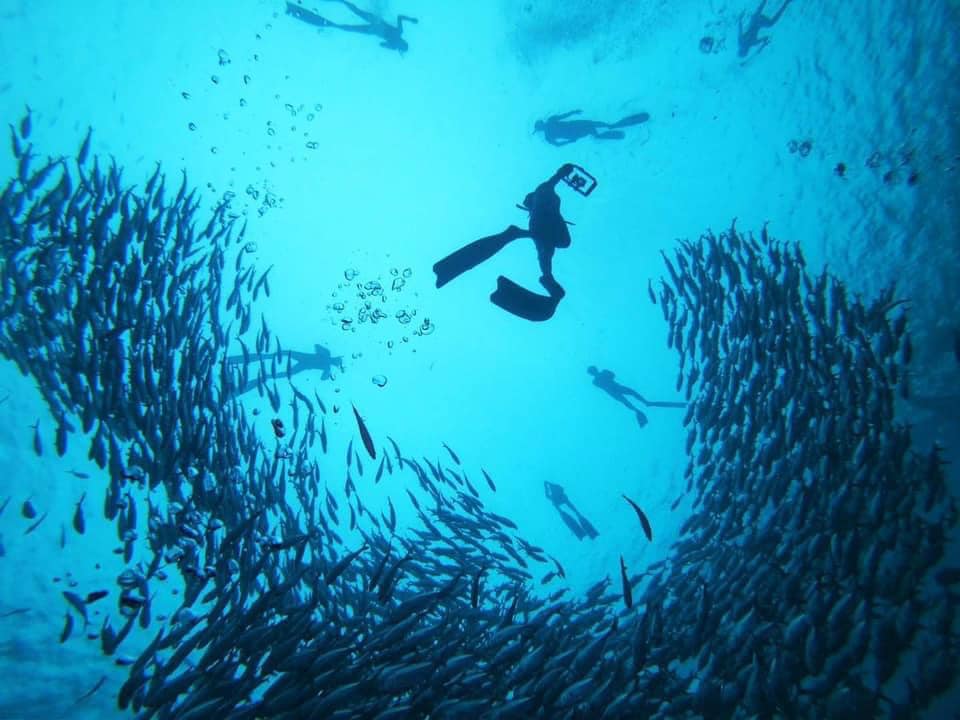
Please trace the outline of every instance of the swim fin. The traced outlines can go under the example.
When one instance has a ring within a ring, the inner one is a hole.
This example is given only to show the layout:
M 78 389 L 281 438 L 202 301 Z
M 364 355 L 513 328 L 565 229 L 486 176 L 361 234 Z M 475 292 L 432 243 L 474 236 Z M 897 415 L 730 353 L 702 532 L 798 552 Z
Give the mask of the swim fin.
M 643 112 L 625 117 L 609 127 L 618 128 L 640 124 L 648 121 L 650 117 L 648 113 Z
M 491 302 L 505 310 L 519 317 L 536 322 L 542 322 L 552 317 L 561 298 L 541 295 L 520 286 L 503 276 L 499 276 L 497 290 L 492 293 L 490 297 Z
M 436 287 L 440 288 L 455 278 L 491 257 L 502 249 L 509 242 L 520 237 L 525 237 L 529 234 L 515 226 L 511 226 L 504 231 L 496 235 L 482 238 L 471 243 L 450 254 L 433 265 L 433 269 L 436 274 Z

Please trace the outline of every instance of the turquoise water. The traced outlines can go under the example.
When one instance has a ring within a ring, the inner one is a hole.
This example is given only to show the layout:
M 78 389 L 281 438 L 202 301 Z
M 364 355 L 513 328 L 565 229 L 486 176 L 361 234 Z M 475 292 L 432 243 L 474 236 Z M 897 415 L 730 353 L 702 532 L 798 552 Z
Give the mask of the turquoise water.
M 744 59 L 738 56 L 738 16 L 750 6 L 686 3 L 376 4 L 387 19 L 406 14 L 406 54 L 380 47 L 377 38 L 301 22 L 278 2 L 238 3 L 0 3 L 0 99 L 13 138 L 0 160 L 3 181 L 2 428 L 0 603 L 0 717 L 103 717 L 112 713 L 137 657 L 158 688 L 195 665 L 234 689 L 219 696 L 197 680 L 165 704 L 182 714 L 212 696 L 220 700 L 195 716 L 298 716 L 253 706 L 280 680 L 297 689 L 299 705 L 342 691 L 317 717 L 499 717 L 642 717 L 889 714 L 895 701 L 922 717 L 947 717 L 956 660 L 955 584 L 939 571 L 957 566 L 949 500 L 927 501 L 931 486 L 956 491 L 956 467 L 929 460 L 935 442 L 955 460 L 960 292 L 956 216 L 956 4 L 944 2 L 864 8 L 793 2 Z M 599 180 L 589 197 L 557 185 L 572 242 L 553 257 L 553 272 L 567 293 L 546 323 L 517 318 L 488 301 L 500 275 L 540 292 L 533 243 L 521 238 L 440 290 L 432 264 L 465 244 L 528 221 L 518 202 L 568 161 Z M 293 577 L 297 561 L 313 569 L 291 592 L 306 607 L 330 587 L 309 617 L 338 639 L 295 625 L 270 596 L 256 652 L 237 644 L 239 621 L 266 588 Z M 575 109 L 600 122 L 648 113 L 616 138 L 588 137 L 560 148 L 547 143 L 534 123 Z M 150 641 L 189 625 L 177 609 L 205 566 L 214 568 L 194 609 L 226 664 L 210 666 L 209 638 L 167 667 L 188 634 L 156 653 Z M 367 645 L 396 621 L 394 604 L 452 587 L 420 616 L 417 641 L 394 639 L 395 658 Z M 813 286 L 796 297 L 769 289 L 807 286 L 779 270 L 767 244 L 756 256 L 730 250 L 738 236 L 760 239 L 764 224 L 798 274 L 795 242 Z M 325 452 L 286 376 L 287 349 L 310 356 L 317 344 L 343 360 L 326 374 L 310 365 L 291 376 L 329 440 Z M 344 676 L 261 665 L 274 646 L 315 659 L 324 648 L 343 648 Z M 387 568 L 409 541 L 417 559 L 397 569 L 395 595 L 382 598 L 369 585 L 388 543 L 391 507 L 398 525 Z M 826 344 L 817 320 L 874 300 L 895 281 L 881 322 L 856 317 Z M 518 528 L 492 521 L 475 535 L 435 509 L 437 487 L 465 518 L 479 517 L 471 497 Z M 118 631 L 129 596 L 151 600 L 115 653 L 103 651 L 104 617 Z M 241 389 L 239 339 L 264 358 L 265 391 Z M 630 409 L 593 385 L 588 367 L 611 370 L 634 394 Z M 425 527 L 410 494 L 455 545 L 452 558 L 415 535 Z M 31 209 L 42 196 L 72 219 L 55 229 Z M 314 9 L 337 24 L 358 22 L 347 6 L 324 0 Z M 199 527 L 198 565 L 167 555 Z M 528 569 L 502 548 L 499 532 L 544 550 L 543 563 L 512 542 Z M 89 628 L 62 593 L 110 592 L 88 604 Z M 660 251 L 679 273 L 714 291 L 686 299 Z M 680 243 L 710 231 L 724 249 L 699 255 Z M 123 593 L 117 576 L 140 563 L 149 583 Z M 230 547 L 219 543 L 262 510 L 264 522 Z M 567 587 L 548 632 L 540 602 Z M 813 597 L 837 612 L 819 637 Z M 223 615 L 206 616 L 218 598 L 244 587 Z M 711 275 L 714 264 L 739 267 L 741 282 Z M 649 541 L 624 494 L 640 505 L 653 531 Z M 830 677 L 823 657 L 844 659 L 850 673 Z M 337 562 L 366 542 L 370 545 L 334 579 Z M 376 459 L 365 449 L 353 406 L 370 432 Z M 625 604 L 620 556 L 632 580 L 632 608 Z M 824 314 L 803 304 L 822 292 L 830 298 Z M 268 546 L 303 534 L 312 539 L 279 551 Z M 557 509 L 546 492 L 557 485 L 570 500 Z M 166 580 L 148 570 L 159 546 Z M 144 197 L 146 226 L 128 223 Z M 637 638 L 645 634 L 655 650 L 641 660 Z M 84 533 L 75 529 L 76 504 L 83 494 Z M 496 634 L 505 627 L 527 627 L 516 640 Z M 714 699 L 713 681 L 740 701 Z M 911 346 L 896 329 L 905 311 Z M 384 456 L 396 467 L 373 481 Z M 195 254 L 182 250 L 193 222 Z M 248 668 L 257 683 L 236 690 Z M 55 194 L 66 171 L 72 192 Z M 61 644 L 66 612 L 75 627 Z M 467 654 L 468 675 L 450 660 Z

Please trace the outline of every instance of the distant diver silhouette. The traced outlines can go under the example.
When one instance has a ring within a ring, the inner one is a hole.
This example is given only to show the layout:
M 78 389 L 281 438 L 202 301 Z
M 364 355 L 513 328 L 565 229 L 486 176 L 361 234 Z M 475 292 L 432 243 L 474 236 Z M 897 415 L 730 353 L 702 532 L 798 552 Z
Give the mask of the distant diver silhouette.
M 463 247 L 434 264 L 433 269 L 436 274 L 436 287 L 440 288 L 452 280 L 496 254 L 510 242 L 519 238 L 532 238 L 536 246 L 541 273 L 540 282 L 548 292 L 546 296 L 527 290 L 503 276 L 499 276 L 497 290 L 489 297 L 493 303 L 517 316 L 533 321 L 544 321 L 552 317 L 560 300 L 566 295 L 552 273 L 552 260 L 555 249 L 568 247 L 571 242 L 569 231 L 560 211 L 560 199 L 555 190 L 556 184 L 562 180 L 585 197 L 596 187 L 596 180 L 583 169 L 569 163 L 560 167 L 556 173 L 526 196 L 521 208 L 529 213 L 528 231 L 512 225 L 499 234 L 482 238 Z
M 567 120 L 568 117 L 581 113 L 580 109 L 557 115 L 553 115 L 544 120 L 539 120 L 535 123 L 534 132 L 542 131 L 547 142 L 556 146 L 561 146 L 575 142 L 585 137 L 593 137 L 597 139 L 623 139 L 625 135 L 620 128 L 641 124 L 649 120 L 649 114 L 644 112 L 630 115 L 614 123 L 582 119 L 574 120 Z
M 545 480 L 544 485 L 546 496 L 554 506 L 567 526 L 579 541 L 588 536 L 591 540 L 597 537 L 598 533 L 594 527 L 579 511 L 570 501 L 562 486 Z M 564 506 L 568 507 L 572 514 L 565 512 Z
M 593 384 L 603 390 L 613 398 L 627 407 L 635 413 L 640 427 L 644 427 L 648 421 L 646 415 L 641 410 L 628 400 L 628 396 L 634 398 L 646 406 L 653 407 L 660 407 L 683 408 L 687 406 L 685 402 L 668 402 L 648 401 L 636 391 L 629 387 L 616 382 L 614 373 L 610 370 L 600 370 L 595 366 L 589 366 L 586 371 L 593 376 Z
M 763 14 L 767 0 L 762 0 L 749 19 L 746 30 L 743 27 L 744 12 L 740 14 L 738 21 L 738 57 L 746 58 L 754 46 L 758 46 L 757 54 L 770 43 L 770 37 L 759 37 L 760 30 L 772 28 L 778 22 L 791 0 L 784 0 L 780 8 L 772 17 L 768 17 Z
M 341 24 L 333 22 L 322 16 L 307 9 L 296 3 L 288 1 L 286 5 L 286 13 L 304 22 L 321 28 L 330 27 L 346 31 L 376 36 L 382 38 L 381 47 L 397 51 L 403 54 L 408 50 L 408 44 L 402 36 L 404 21 L 414 24 L 418 23 L 418 19 L 404 15 L 398 15 L 396 25 L 392 25 L 379 16 L 371 12 L 363 10 L 347 0 L 326 0 L 330 2 L 339 2 L 364 21 L 364 24 Z
M 307 353 L 295 351 L 286 351 L 278 355 L 274 353 L 252 354 L 228 356 L 226 359 L 229 364 L 245 364 L 268 361 L 277 358 L 285 363 L 289 356 L 291 364 L 290 375 L 311 370 L 321 370 L 321 380 L 329 380 L 334 378 L 332 372 L 334 368 L 343 371 L 343 356 L 333 356 L 328 348 L 315 343 L 313 353 Z M 257 387 L 258 382 L 257 378 L 252 378 L 241 388 L 237 390 L 237 394 L 243 394 Z

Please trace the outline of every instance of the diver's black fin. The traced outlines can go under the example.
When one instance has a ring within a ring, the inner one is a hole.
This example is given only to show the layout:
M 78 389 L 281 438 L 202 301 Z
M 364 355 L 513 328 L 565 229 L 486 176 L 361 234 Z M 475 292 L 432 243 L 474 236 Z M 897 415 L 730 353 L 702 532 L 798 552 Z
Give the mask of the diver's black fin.
M 648 113 L 642 112 L 636 114 L 630 115 L 613 124 L 611 127 L 618 128 L 641 124 L 649 120 L 650 117 Z
M 493 256 L 509 242 L 520 237 L 524 237 L 528 234 L 516 226 L 512 226 L 502 233 L 477 240 L 450 254 L 433 265 L 433 269 L 437 276 L 436 287 L 440 288 L 458 276 Z
M 504 276 L 499 276 L 497 290 L 492 293 L 490 297 L 491 302 L 505 310 L 519 317 L 536 322 L 546 321 L 553 316 L 560 298 L 542 295 L 533 292 L 518 285 Z

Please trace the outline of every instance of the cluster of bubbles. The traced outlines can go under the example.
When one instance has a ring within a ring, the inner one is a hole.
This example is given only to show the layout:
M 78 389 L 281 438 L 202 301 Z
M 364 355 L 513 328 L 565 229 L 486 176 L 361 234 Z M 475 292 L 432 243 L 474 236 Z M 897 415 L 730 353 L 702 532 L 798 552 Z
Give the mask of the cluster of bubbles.
M 294 102 L 278 92 L 271 95 L 276 107 L 266 109 L 273 116 L 260 127 L 265 137 L 264 149 L 272 155 L 282 152 L 290 163 L 307 160 L 310 152 L 319 150 L 319 144 L 305 125 L 314 121 L 323 108 L 320 102 Z M 189 131 L 213 138 L 229 137 L 224 123 L 231 121 L 236 112 L 245 112 L 255 99 L 242 90 L 254 87 L 256 80 L 252 64 L 261 60 L 259 52 L 243 53 L 244 61 L 235 62 L 227 50 L 222 48 L 217 51 L 217 66 L 209 76 L 209 82 L 218 94 L 229 88 L 238 88 L 240 92 L 210 116 L 190 119 L 187 125 Z M 247 168 L 230 167 L 231 174 L 243 170 L 255 172 L 261 177 L 255 183 L 247 185 L 247 194 L 256 204 L 256 210 L 261 217 L 269 210 L 280 205 L 281 199 L 267 188 L 267 179 L 261 174 L 278 166 L 279 157 L 268 161 L 268 168 L 258 162 Z M 180 94 L 184 100 L 191 101 L 194 95 L 204 92 L 196 88 L 182 88 Z M 214 142 L 209 147 L 210 154 L 221 155 L 222 147 Z M 263 187 L 260 191 L 251 194 L 250 187 Z M 256 40 L 262 40 L 262 34 L 256 33 Z M 267 81 L 276 85 L 276 77 Z M 298 147 L 303 149 L 302 153 L 295 152 Z M 289 80 L 289 74 L 282 79 Z
M 328 307 L 335 315 L 334 321 L 343 331 L 355 332 L 361 327 L 378 325 L 382 322 L 391 320 L 404 328 L 399 342 L 408 343 L 411 336 L 430 336 L 437 326 L 427 317 L 418 317 L 418 309 L 396 304 L 392 301 L 406 290 L 414 272 L 409 267 L 402 270 L 394 267 L 389 270 L 390 279 L 387 284 L 382 282 L 379 275 L 370 279 L 363 279 L 359 270 L 348 268 L 343 271 L 344 281 L 340 282 L 332 293 L 333 302 Z M 385 346 L 392 350 L 397 342 L 393 339 L 388 339 Z

